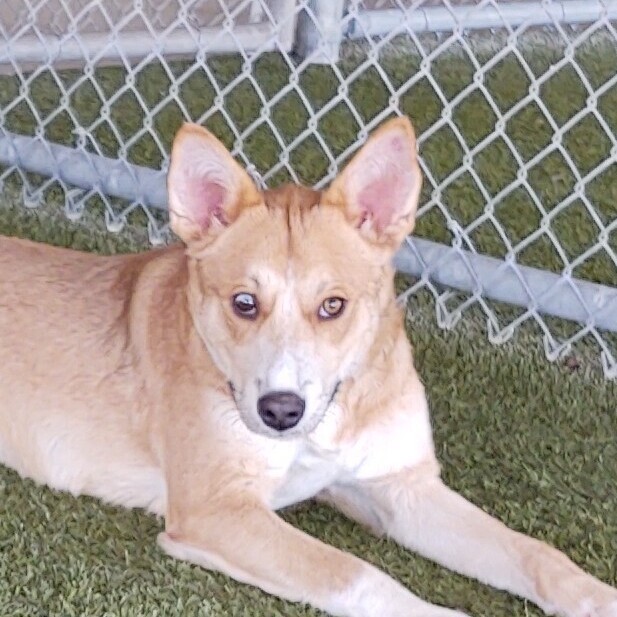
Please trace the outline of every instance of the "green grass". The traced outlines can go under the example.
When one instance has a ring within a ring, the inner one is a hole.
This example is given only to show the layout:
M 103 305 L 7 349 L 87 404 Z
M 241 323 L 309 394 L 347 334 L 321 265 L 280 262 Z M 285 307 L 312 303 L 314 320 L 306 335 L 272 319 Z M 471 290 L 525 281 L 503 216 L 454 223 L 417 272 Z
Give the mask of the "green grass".
M 471 309 L 453 332 L 438 330 L 430 298 L 421 293 L 410 301 L 408 323 L 418 365 L 432 404 L 437 449 L 447 483 L 511 526 L 556 545 L 597 576 L 617 585 L 617 444 L 617 384 L 603 380 L 592 349 L 577 348 L 577 370 L 546 362 L 537 332 L 528 324 L 507 344 L 495 348 L 486 341 L 482 316 Z M 112 508 L 90 498 L 72 498 L 19 479 L 13 472 L 0 468 L 0 615 L 31 617 L 55 616 L 280 615 L 318 615 L 315 611 L 280 601 L 225 577 L 165 557 L 154 544 L 163 523 L 143 513 Z M 325 506 L 306 504 L 284 514 L 288 520 L 325 541 L 370 560 L 427 599 L 491 617 L 539 615 L 532 606 L 448 572 L 382 539 L 377 539 Z M 102 253 L 134 251 L 146 248 L 145 217 L 133 213 L 121 235 L 107 233 L 100 204 L 94 204 L 76 224 L 63 217 L 63 192 L 50 188 L 43 206 L 32 211 L 23 207 L 19 185 L 8 181 L 0 198 L 0 232 Z M 560 155 L 552 155 L 531 169 L 529 179 L 548 211 L 572 190 L 573 177 Z M 566 69 L 556 74 L 542 90 L 543 102 L 562 125 L 586 99 L 577 75 Z M 591 118 L 576 125 L 564 140 L 568 152 L 583 173 L 608 154 L 606 140 Z M 513 118 L 506 131 L 527 161 L 551 139 L 539 109 L 528 105 Z M 577 255 L 596 239 L 597 231 L 579 204 L 552 219 L 552 229 L 569 254 Z M 524 96 L 529 84 L 516 60 L 509 56 L 489 73 L 486 86 L 504 112 Z M 473 168 L 493 195 L 512 179 L 515 169 L 505 145 L 500 140 L 477 155 Z M 521 190 L 496 206 L 495 215 L 514 242 L 535 230 L 539 216 Z M 411 116 L 420 132 L 437 120 L 443 107 L 429 83 L 423 79 L 400 96 L 401 110 Z M 467 175 L 443 191 L 442 204 L 464 226 L 484 211 L 485 201 Z M 422 143 L 422 155 L 433 176 L 441 180 L 460 163 L 461 153 L 451 133 L 444 129 Z M 453 119 L 469 143 L 477 143 L 492 130 L 494 118 L 479 94 L 457 107 Z M 390 95 L 375 71 L 369 71 L 349 85 L 349 96 L 366 121 L 380 112 Z M 343 104 L 324 115 L 319 128 L 335 155 L 354 142 L 358 127 Z M 617 217 L 617 165 L 613 165 L 586 188 L 588 197 L 605 223 Z M 335 94 L 339 83 L 329 67 L 310 67 L 303 72 L 299 82 L 315 109 L 321 109 Z M 449 98 L 473 80 L 469 62 L 454 54 L 434 63 L 433 74 Z M 289 95 L 272 109 L 272 120 L 287 142 L 303 131 L 308 118 L 296 95 Z M 257 117 L 260 103 L 250 84 L 244 81 L 229 93 L 224 104 L 233 122 L 244 128 Z M 209 77 L 199 68 L 180 92 L 191 116 L 196 119 L 211 106 L 215 92 Z M 306 183 L 320 179 L 328 163 L 314 140 L 306 140 L 291 155 L 292 164 Z M 290 77 L 280 55 L 266 54 L 254 64 L 253 73 L 269 99 Z M 278 160 L 278 146 L 265 126 L 245 140 L 245 150 L 262 173 Z M 614 73 L 615 55 L 597 53 L 591 45 L 578 50 L 578 60 L 595 87 Z M 109 109 L 124 139 L 133 136 L 143 121 L 139 104 L 127 95 Z M 161 67 L 148 66 L 135 81 L 146 105 L 155 106 L 170 84 Z M 58 90 L 49 74 L 42 75 L 29 86 L 38 112 L 44 117 L 58 104 Z M 77 88 L 72 101 L 78 121 L 87 125 L 100 115 L 101 105 L 90 86 Z M 547 240 L 538 239 L 521 254 L 522 262 L 559 271 L 561 264 Z M 402 84 L 418 70 L 416 57 L 392 54 L 381 63 L 394 85 Z M 586 261 L 575 274 L 616 285 L 615 266 L 602 254 Z M 183 117 L 177 105 L 167 105 L 155 117 L 154 128 L 166 148 Z M 450 238 L 443 216 L 435 206 L 422 216 L 417 234 L 444 242 Z M 479 250 L 501 256 L 505 247 L 489 223 L 470 234 Z M 137 139 L 128 156 L 136 163 L 157 167 L 161 160 L 151 138 Z M 237 57 L 210 60 L 208 65 L 218 84 L 229 83 L 242 68 Z M 5 127 L 29 134 L 34 130 L 33 114 L 22 106 L 5 114 Z M 111 96 L 126 79 L 126 72 L 108 67 L 96 73 L 106 96 Z M 609 89 L 597 104 L 613 131 L 617 130 L 617 89 Z M 49 123 L 48 135 L 60 143 L 72 143 L 72 123 L 66 114 Z M 536 50 L 527 60 L 538 75 L 559 58 L 551 50 Z M 116 155 L 119 144 L 104 123 L 95 135 L 105 154 Z M 230 146 L 234 138 L 222 116 L 218 113 L 205 122 Z M 18 84 L 12 77 L 0 77 L 0 109 L 16 95 Z M 360 56 L 350 54 L 339 67 L 344 75 L 351 74 Z M 64 71 L 58 77 L 68 84 L 76 78 L 76 72 Z M 188 64 L 174 63 L 175 74 L 188 70 Z

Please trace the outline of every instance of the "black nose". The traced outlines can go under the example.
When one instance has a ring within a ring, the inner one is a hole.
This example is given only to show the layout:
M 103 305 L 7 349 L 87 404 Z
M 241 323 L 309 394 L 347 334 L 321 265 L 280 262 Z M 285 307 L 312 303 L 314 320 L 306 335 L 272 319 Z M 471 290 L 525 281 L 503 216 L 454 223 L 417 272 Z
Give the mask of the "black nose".
M 305 401 L 293 392 L 270 392 L 259 399 L 257 403 L 258 412 L 264 423 L 268 426 L 279 431 L 284 431 L 297 425 L 303 415 L 305 407 Z

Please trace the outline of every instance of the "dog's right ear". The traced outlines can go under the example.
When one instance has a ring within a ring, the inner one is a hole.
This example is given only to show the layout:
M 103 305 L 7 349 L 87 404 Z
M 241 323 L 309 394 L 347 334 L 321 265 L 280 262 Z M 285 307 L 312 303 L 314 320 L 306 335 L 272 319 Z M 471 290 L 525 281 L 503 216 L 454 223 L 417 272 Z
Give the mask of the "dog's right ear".
M 204 128 L 195 124 L 185 123 L 174 138 L 167 183 L 169 204 L 170 224 L 173 231 L 187 244 L 209 236 L 214 236 L 236 219 L 242 208 L 258 204 L 262 199 L 258 190 L 248 175 L 238 164 L 220 141 Z

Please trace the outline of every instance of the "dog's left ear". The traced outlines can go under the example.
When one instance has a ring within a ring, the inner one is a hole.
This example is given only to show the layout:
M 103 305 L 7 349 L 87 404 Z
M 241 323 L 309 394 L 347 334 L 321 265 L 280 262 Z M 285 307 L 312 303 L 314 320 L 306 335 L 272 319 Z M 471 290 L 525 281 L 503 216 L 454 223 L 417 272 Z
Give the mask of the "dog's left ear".
M 363 236 L 376 243 L 391 245 L 394 249 L 413 228 L 422 179 L 417 159 L 415 138 L 412 125 L 407 118 L 397 118 L 384 124 L 375 132 L 324 194 L 323 203 L 341 207 L 350 223 L 359 229 Z

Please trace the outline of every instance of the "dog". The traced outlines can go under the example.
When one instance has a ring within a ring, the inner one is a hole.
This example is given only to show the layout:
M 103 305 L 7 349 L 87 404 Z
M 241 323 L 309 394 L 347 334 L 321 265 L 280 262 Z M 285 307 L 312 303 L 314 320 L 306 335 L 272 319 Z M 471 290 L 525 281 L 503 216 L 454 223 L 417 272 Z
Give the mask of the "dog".
M 456 571 L 534 602 L 546 612 L 571 617 L 617 617 L 617 590 L 583 572 L 563 554 L 541 542 L 511 530 L 446 487 L 440 479 L 424 388 L 415 370 L 393 284 L 392 255 L 412 230 L 422 181 L 413 129 L 408 119 L 398 118 L 382 124 L 325 192 L 294 185 L 261 192 L 213 134 L 196 125 L 185 124 L 175 138 L 168 177 L 170 226 L 183 243 L 135 255 L 103 257 L 7 238 L 0 238 L 0 461 L 23 476 L 75 495 L 87 494 L 121 506 L 142 508 L 166 518 L 158 543 L 171 556 L 213 569 L 291 601 L 306 602 L 332 615 L 354 617 L 454 617 L 463 613 L 425 602 L 374 566 L 302 533 L 278 517 L 275 511 L 308 498 L 323 500 L 373 530 Z

